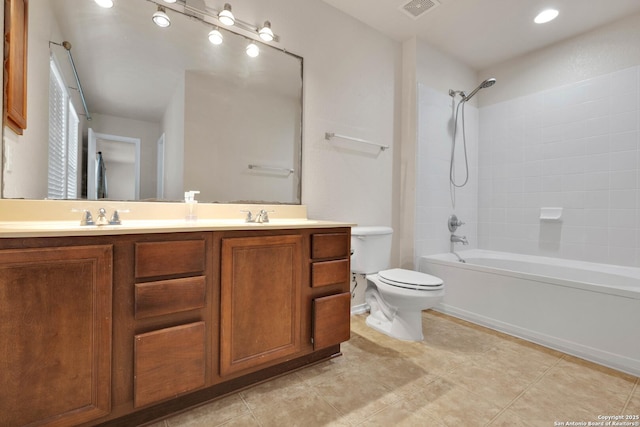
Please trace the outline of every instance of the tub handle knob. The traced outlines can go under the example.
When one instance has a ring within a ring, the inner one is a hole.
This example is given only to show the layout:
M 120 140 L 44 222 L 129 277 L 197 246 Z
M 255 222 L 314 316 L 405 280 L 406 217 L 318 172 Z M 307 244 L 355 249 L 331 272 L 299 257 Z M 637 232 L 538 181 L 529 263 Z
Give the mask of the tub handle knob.
M 455 214 L 452 214 L 449 218 L 448 223 L 448 227 L 450 231 L 452 233 L 456 231 L 458 227 L 459 227 L 465 224 L 463 221 L 459 220 Z

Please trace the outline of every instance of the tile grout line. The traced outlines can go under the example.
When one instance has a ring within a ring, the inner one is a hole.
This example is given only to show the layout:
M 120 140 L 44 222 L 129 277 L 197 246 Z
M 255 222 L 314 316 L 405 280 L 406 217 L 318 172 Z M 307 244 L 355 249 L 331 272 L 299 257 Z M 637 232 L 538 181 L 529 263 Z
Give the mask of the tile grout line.
M 512 406 L 514 402 L 518 400 L 521 397 L 529 390 L 538 383 L 545 377 L 547 373 L 558 365 L 561 361 L 565 359 L 566 355 L 564 353 L 561 357 L 547 369 L 540 374 L 532 382 L 527 385 L 527 387 L 514 398 L 491 419 L 485 426 L 489 426 L 498 418 Z
M 370 419 L 381 412 L 387 409 L 394 404 L 399 402 L 409 400 L 405 397 L 400 397 L 399 399 L 391 403 L 386 405 L 373 413 L 356 424 L 356 426 L 362 425 Z M 443 379 L 444 378 L 438 375 L 434 375 L 433 379 L 424 385 L 430 384 L 439 379 Z M 393 392 L 393 389 L 390 389 L 383 385 L 384 388 L 392 392 Z M 439 417 L 433 416 L 434 419 L 437 419 Z
M 252 417 L 258 424 L 260 426 L 264 425 L 262 423 L 254 413 L 242 393 L 239 393 L 239 397 L 240 397 L 243 403 L 249 412 L 249 413 Z M 230 421 L 231 421 L 230 419 L 227 423 Z M 234 417 L 237 418 L 239 417 Z
M 314 395 L 324 402 L 334 410 L 341 417 L 346 417 L 347 415 L 348 414 L 344 414 L 338 409 L 328 401 L 317 391 L 316 386 L 313 385 L 309 383 L 307 379 L 303 378 L 300 379 L 305 383 L 307 387 L 311 388 Z M 339 374 L 338 377 L 342 376 L 344 374 Z
M 622 411 L 621 413 L 624 414 L 628 407 L 637 389 L 640 389 L 640 377 L 637 377 L 633 387 L 630 393 L 623 406 Z

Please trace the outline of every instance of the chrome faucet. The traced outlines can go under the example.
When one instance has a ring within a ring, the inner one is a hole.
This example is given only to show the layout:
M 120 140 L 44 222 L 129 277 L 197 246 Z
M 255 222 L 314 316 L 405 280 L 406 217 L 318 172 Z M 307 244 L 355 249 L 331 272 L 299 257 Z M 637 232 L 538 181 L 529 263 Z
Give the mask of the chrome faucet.
M 107 210 L 101 207 L 98 211 L 98 217 L 94 220 L 90 210 L 86 209 L 81 210 L 82 216 L 80 224 L 82 226 L 91 226 L 95 225 L 99 226 L 110 225 L 121 225 L 120 212 L 130 212 L 126 209 L 114 210 L 112 215 L 110 219 L 107 219 Z
M 450 252 L 457 257 L 458 261 L 462 263 L 466 263 L 466 261 L 456 252 L 452 250 Z
M 98 210 L 98 216 L 95 222 L 95 224 L 99 226 L 107 225 L 110 223 L 109 222 L 106 216 L 106 211 L 103 207 Z
M 82 210 L 82 216 L 80 225 L 83 226 L 90 226 L 95 225 L 91 212 L 89 210 L 85 209 L 86 210 Z
M 268 213 L 274 211 L 267 211 L 263 209 L 262 208 L 256 216 L 255 221 L 257 223 L 268 223 L 269 221 Z
M 240 212 L 244 212 L 247 214 L 245 218 L 245 222 L 248 223 L 269 223 L 269 218 L 268 214 L 273 212 L 275 211 L 268 211 L 264 209 L 261 209 L 255 216 L 255 218 L 252 214 L 251 211 L 247 210 L 243 210 Z
M 450 245 L 450 252 L 454 255 L 455 255 L 459 262 L 463 263 L 467 263 L 466 262 L 459 254 L 454 251 L 454 247 L 455 243 L 461 243 L 464 245 L 468 245 L 468 242 L 466 236 L 459 236 L 452 233 L 450 239 L 451 244 Z
M 464 222 L 460 221 L 454 213 L 448 218 L 448 228 L 451 233 L 450 240 L 450 252 L 457 257 L 458 261 L 462 263 L 466 262 L 459 254 L 454 251 L 454 247 L 455 243 L 461 243 L 464 245 L 468 245 L 468 241 L 466 236 L 459 236 L 453 233 L 461 226 L 464 225 Z
M 464 245 L 468 245 L 468 242 L 466 236 L 460 236 L 453 234 L 451 234 L 450 241 L 453 243 L 461 243 Z
M 121 221 L 120 217 L 119 212 L 118 210 L 114 210 L 112 215 L 109 221 L 109 225 L 121 225 Z M 122 211 L 125 212 L 127 211 Z

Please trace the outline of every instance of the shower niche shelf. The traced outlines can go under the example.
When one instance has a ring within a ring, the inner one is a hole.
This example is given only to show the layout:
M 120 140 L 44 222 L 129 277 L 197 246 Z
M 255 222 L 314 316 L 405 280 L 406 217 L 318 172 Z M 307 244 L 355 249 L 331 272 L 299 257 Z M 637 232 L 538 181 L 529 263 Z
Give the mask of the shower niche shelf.
M 558 222 L 562 221 L 562 217 L 563 209 L 562 207 L 542 207 L 540 211 L 540 220 L 548 222 Z

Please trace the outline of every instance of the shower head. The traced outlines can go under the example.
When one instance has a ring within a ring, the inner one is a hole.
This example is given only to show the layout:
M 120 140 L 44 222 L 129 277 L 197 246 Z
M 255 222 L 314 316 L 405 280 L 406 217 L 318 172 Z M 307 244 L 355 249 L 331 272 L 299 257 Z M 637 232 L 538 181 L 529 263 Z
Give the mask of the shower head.
M 465 102 L 469 100 L 481 89 L 488 88 L 492 86 L 496 83 L 496 79 L 494 78 L 490 78 L 485 80 L 476 88 L 468 95 L 464 96 L 463 101 Z

